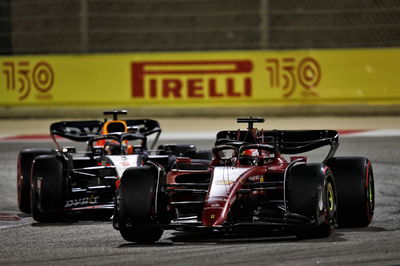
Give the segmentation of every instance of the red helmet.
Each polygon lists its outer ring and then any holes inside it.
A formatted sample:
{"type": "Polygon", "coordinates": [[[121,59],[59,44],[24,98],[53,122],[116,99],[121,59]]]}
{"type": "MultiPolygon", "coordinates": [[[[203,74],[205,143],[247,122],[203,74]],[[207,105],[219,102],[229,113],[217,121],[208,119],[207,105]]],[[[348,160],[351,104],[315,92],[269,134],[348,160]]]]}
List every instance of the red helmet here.
{"type": "Polygon", "coordinates": [[[242,154],[242,156],[249,157],[255,157],[259,156],[259,151],[256,149],[249,149],[245,150],[242,154]]]}

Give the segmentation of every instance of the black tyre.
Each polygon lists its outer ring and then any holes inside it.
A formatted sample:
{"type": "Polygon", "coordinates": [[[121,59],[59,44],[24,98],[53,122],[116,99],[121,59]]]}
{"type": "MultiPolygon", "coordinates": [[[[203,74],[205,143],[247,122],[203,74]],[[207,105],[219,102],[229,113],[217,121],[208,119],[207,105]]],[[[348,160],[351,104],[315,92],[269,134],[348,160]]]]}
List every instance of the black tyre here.
{"type": "Polygon", "coordinates": [[[123,238],[127,241],[131,242],[135,242],[141,244],[151,244],[159,240],[161,237],[164,231],[162,227],[135,227],[131,228],[121,227],[120,229],[120,233],[123,238]]]}
{"type": "Polygon", "coordinates": [[[39,222],[57,222],[63,220],[64,218],[62,210],[65,204],[66,186],[66,180],[64,172],[64,165],[60,157],[53,155],[41,155],[35,159],[32,168],[32,172],[31,203],[31,211],[33,219],[39,222]]]}
{"type": "Polygon", "coordinates": [[[374,179],[371,163],[367,158],[361,157],[335,157],[328,160],[327,163],[332,171],[336,181],[338,200],[338,227],[365,227],[369,225],[373,217],[375,204],[374,179]]]}
{"type": "Polygon", "coordinates": [[[332,173],[328,167],[321,164],[305,164],[294,166],[290,171],[288,183],[288,208],[290,212],[302,215],[308,217],[313,223],[311,226],[301,227],[294,232],[298,238],[319,238],[328,237],[331,233],[336,224],[337,216],[337,199],[335,182],[332,173]]]}
{"type": "Polygon", "coordinates": [[[122,237],[127,241],[148,244],[159,240],[163,233],[163,229],[162,225],[167,222],[166,207],[166,203],[163,195],[160,191],[161,179],[165,177],[165,173],[157,166],[147,165],[142,167],[130,168],[125,171],[121,179],[121,183],[117,192],[113,222],[114,227],[120,231],[122,237]]]}
{"type": "Polygon", "coordinates": [[[50,149],[26,149],[19,152],[17,162],[17,198],[18,206],[20,211],[26,213],[30,213],[31,211],[30,193],[31,183],[30,184],[31,174],[32,162],[37,156],[42,155],[55,154],[57,151],[50,149]]]}

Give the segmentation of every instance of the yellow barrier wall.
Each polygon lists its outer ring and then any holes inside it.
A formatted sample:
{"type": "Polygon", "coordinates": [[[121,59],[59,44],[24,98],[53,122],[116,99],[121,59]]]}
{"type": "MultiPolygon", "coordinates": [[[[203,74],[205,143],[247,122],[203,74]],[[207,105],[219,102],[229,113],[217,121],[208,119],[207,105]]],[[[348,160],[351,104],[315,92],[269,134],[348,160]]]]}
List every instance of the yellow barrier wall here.
{"type": "Polygon", "coordinates": [[[120,105],[137,107],[144,106],[186,106],[281,105],[316,104],[400,104],[400,76],[397,68],[400,57],[400,49],[366,49],[359,50],[269,51],[206,52],[176,53],[136,53],[109,55],[24,56],[0,57],[0,106],[79,106],[120,105]]]}

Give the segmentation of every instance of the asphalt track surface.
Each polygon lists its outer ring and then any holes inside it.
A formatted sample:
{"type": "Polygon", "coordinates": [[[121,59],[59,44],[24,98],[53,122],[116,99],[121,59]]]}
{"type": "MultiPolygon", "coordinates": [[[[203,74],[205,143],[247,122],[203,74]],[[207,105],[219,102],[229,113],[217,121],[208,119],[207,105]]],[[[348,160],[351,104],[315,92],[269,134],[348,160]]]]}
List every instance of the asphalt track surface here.
{"type": "MultiPolygon", "coordinates": [[[[300,240],[290,236],[264,235],[249,236],[227,235],[205,235],[201,233],[188,233],[176,231],[166,231],[160,241],[153,245],[140,245],[124,241],[117,231],[113,229],[110,222],[83,221],[72,223],[42,224],[35,223],[31,218],[18,212],[16,201],[16,157],[19,150],[30,147],[53,147],[50,142],[14,141],[0,142],[0,265],[193,265],[314,265],[318,264],[329,265],[400,265],[400,137],[351,137],[342,139],[337,155],[358,155],[368,157],[372,162],[375,176],[376,206],[374,220],[368,228],[348,229],[337,229],[328,239],[300,240]]],[[[199,140],[193,139],[192,142],[201,148],[211,148],[212,140],[199,140]]],[[[312,155],[313,159],[322,156],[323,150],[312,155]]],[[[168,142],[183,142],[178,140],[168,140],[168,142]]]]}

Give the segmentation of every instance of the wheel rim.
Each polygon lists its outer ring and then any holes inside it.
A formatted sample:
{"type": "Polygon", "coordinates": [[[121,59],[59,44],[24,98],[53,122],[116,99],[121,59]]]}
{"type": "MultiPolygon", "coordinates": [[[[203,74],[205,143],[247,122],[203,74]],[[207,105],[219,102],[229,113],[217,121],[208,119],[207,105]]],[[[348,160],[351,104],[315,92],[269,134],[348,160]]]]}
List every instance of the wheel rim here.
{"type": "Polygon", "coordinates": [[[332,186],[329,182],[328,187],[328,208],[331,213],[334,209],[334,196],[332,186]]]}
{"type": "Polygon", "coordinates": [[[368,190],[368,194],[369,198],[368,198],[371,205],[372,205],[373,201],[373,193],[372,191],[371,184],[369,181],[368,190]]]}
{"type": "Polygon", "coordinates": [[[332,224],[336,223],[336,204],[337,204],[336,200],[336,196],[334,188],[331,182],[329,181],[327,184],[326,190],[327,202],[327,210],[330,221],[331,225],[332,224]]]}
{"type": "Polygon", "coordinates": [[[367,196],[367,201],[369,214],[367,215],[371,216],[368,218],[372,218],[373,213],[374,209],[374,185],[373,176],[371,172],[371,170],[369,170],[368,173],[368,179],[367,196]]]}

